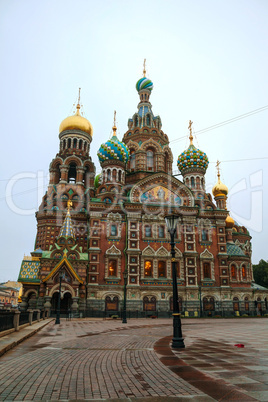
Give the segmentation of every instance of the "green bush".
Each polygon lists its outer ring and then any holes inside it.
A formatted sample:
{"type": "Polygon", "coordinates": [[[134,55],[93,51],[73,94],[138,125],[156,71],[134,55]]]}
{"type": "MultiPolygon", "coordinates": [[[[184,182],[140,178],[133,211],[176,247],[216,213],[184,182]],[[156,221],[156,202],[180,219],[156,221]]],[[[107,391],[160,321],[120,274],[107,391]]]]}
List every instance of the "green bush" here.
{"type": "Polygon", "coordinates": [[[117,315],[112,315],[111,317],[112,319],[116,319],[120,317],[117,315]]]}

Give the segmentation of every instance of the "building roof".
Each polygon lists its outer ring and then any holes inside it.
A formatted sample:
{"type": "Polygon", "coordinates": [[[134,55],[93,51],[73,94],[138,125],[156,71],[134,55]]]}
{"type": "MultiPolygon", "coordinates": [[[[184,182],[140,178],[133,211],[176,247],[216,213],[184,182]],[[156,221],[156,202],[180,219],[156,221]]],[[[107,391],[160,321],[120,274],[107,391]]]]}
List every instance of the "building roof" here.
{"type": "Polygon", "coordinates": [[[227,243],[227,254],[230,256],[246,256],[242,249],[238,246],[233,243],[227,243]]]}

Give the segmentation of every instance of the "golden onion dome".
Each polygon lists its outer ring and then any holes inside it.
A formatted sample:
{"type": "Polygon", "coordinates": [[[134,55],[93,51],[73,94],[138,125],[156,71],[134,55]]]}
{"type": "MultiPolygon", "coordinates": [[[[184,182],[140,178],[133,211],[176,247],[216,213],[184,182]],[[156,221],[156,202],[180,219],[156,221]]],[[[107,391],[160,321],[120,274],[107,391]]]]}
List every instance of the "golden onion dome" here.
{"type": "Polygon", "coordinates": [[[80,104],[78,103],[76,107],[77,109],[75,114],[64,119],[61,123],[59,129],[59,133],[60,133],[66,130],[73,130],[77,129],[87,133],[92,137],[93,133],[93,128],[90,122],[85,118],[80,115],[80,104]]]}
{"type": "Polygon", "coordinates": [[[221,195],[227,196],[228,192],[228,187],[224,184],[221,181],[219,175],[218,176],[218,181],[214,186],[212,190],[213,197],[221,195]]]}
{"type": "Polygon", "coordinates": [[[226,228],[233,228],[235,224],[235,222],[233,218],[228,215],[225,221],[226,223],[226,228]]]}

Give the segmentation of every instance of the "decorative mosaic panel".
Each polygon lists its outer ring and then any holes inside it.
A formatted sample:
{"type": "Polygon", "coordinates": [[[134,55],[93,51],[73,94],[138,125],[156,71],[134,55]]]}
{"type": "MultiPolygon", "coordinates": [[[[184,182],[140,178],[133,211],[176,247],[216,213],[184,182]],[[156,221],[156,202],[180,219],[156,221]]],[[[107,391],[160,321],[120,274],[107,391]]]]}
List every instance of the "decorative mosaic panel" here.
{"type": "Polygon", "coordinates": [[[22,261],[22,263],[18,280],[22,282],[39,282],[39,276],[40,262],[38,261],[22,261]]]}

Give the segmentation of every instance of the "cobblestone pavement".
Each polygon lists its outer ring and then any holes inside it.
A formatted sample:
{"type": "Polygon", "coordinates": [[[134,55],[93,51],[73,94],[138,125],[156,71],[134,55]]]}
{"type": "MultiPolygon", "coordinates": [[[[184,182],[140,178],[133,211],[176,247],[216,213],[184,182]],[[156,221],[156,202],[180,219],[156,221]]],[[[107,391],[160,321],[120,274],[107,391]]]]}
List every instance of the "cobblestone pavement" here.
{"type": "Polygon", "coordinates": [[[236,400],[245,401],[268,401],[268,344],[267,339],[268,319],[227,319],[223,320],[209,319],[184,319],[182,323],[186,348],[182,350],[171,350],[169,345],[172,333],[172,320],[164,319],[130,319],[127,324],[112,320],[76,320],[68,321],[62,320],[60,325],[49,324],[35,335],[0,358],[0,400],[35,400],[103,400],[107,399],[159,401],[178,400],[211,401],[215,400],[228,401],[236,400]],[[234,344],[244,344],[244,348],[237,348],[234,344]]]}

